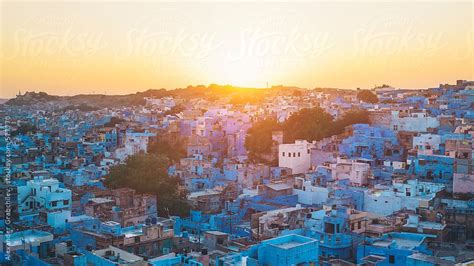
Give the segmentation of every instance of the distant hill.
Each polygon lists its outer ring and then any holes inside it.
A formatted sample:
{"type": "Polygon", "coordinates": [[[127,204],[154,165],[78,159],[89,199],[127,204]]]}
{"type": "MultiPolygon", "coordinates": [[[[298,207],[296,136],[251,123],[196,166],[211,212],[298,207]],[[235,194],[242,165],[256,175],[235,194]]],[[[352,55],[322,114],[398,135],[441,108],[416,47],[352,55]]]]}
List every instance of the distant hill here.
{"type": "Polygon", "coordinates": [[[12,106],[24,106],[53,105],[60,109],[69,109],[77,107],[80,109],[95,109],[109,107],[130,106],[144,104],[143,96],[138,94],[122,95],[104,95],[98,94],[67,96],[56,96],[41,92],[38,93],[34,92],[28,92],[23,95],[20,95],[15,98],[9,100],[4,104],[12,106]]]}
{"type": "Polygon", "coordinates": [[[245,101],[249,99],[259,99],[266,96],[277,95],[291,95],[297,92],[301,92],[306,90],[298,87],[280,86],[276,86],[267,89],[261,88],[247,88],[237,87],[230,85],[222,85],[212,84],[208,86],[200,85],[170,90],[162,89],[152,89],[142,92],[138,92],[134,94],[122,95],[84,94],[72,96],[60,96],[50,95],[44,92],[27,92],[12,99],[7,100],[5,104],[12,106],[33,106],[46,105],[53,106],[60,109],[80,109],[89,110],[110,107],[132,106],[141,105],[145,103],[144,97],[160,98],[168,96],[185,99],[200,98],[209,99],[226,96],[231,97],[241,97],[235,101],[245,101]]]}

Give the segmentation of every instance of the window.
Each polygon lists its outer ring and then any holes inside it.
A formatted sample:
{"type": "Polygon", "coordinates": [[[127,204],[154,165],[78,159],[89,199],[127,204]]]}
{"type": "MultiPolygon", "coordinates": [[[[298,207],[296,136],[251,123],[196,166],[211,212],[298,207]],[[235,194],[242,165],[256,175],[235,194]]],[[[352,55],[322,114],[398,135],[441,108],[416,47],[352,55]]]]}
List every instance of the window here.
{"type": "Polygon", "coordinates": [[[63,203],[64,205],[68,205],[69,204],[69,200],[64,200],[63,203]]]}
{"type": "Polygon", "coordinates": [[[389,258],[389,262],[390,264],[394,264],[395,263],[395,259],[394,255],[390,255],[389,258]]]}
{"type": "Polygon", "coordinates": [[[57,201],[52,201],[51,203],[52,207],[56,207],[57,205],[57,201]]]}
{"type": "Polygon", "coordinates": [[[301,157],[301,155],[299,151],[298,153],[298,157],[301,157]]]}
{"type": "Polygon", "coordinates": [[[293,157],[296,157],[296,152],[293,152],[293,157]]]}
{"type": "Polygon", "coordinates": [[[288,153],[288,157],[291,157],[291,153],[288,153]]]}
{"type": "Polygon", "coordinates": [[[282,152],[282,157],[285,157],[285,152],[282,152]]]}

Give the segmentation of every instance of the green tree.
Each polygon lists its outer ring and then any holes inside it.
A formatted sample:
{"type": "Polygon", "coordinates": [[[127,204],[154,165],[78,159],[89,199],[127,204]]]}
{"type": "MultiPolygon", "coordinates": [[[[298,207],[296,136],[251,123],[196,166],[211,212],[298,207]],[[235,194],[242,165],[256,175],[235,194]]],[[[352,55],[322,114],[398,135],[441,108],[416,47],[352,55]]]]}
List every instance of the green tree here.
{"type": "Polygon", "coordinates": [[[357,94],[358,99],[364,102],[369,103],[378,103],[378,98],[372,91],[366,90],[360,90],[357,94]]]}
{"type": "Polygon", "coordinates": [[[332,116],[319,107],[309,109],[305,108],[294,114],[289,117],[283,124],[284,134],[284,138],[286,143],[293,143],[295,140],[300,139],[310,141],[316,140],[320,140],[331,135],[333,130],[333,120],[332,116]]]}
{"type": "Polygon", "coordinates": [[[104,127],[115,127],[116,125],[121,123],[125,121],[125,120],[118,117],[113,116],[110,121],[104,124],[104,127]]]}
{"type": "Polygon", "coordinates": [[[35,125],[28,123],[26,124],[21,124],[16,130],[12,131],[11,135],[14,136],[21,135],[25,135],[30,134],[28,133],[35,134],[37,131],[37,129],[35,125]]]}
{"type": "Polygon", "coordinates": [[[251,128],[247,132],[247,136],[245,140],[245,148],[247,149],[249,158],[251,161],[264,162],[263,155],[268,154],[271,150],[273,144],[272,136],[272,132],[280,129],[280,124],[274,119],[267,119],[255,122],[251,128]]]}
{"type": "Polygon", "coordinates": [[[340,134],[344,132],[345,127],[350,125],[357,124],[366,124],[370,123],[369,119],[369,115],[368,111],[364,110],[352,110],[347,112],[342,116],[342,117],[334,122],[334,129],[333,134],[340,134]]]}
{"type": "Polygon", "coordinates": [[[160,155],[139,153],[139,154],[128,157],[124,164],[117,165],[112,168],[108,177],[104,182],[107,187],[112,188],[119,188],[126,187],[134,189],[140,193],[147,193],[156,195],[159,215],[165,217],[169,215],[187,216],[189,212],[189,207],[183,196],[178,193],[178,187],[179,179],[169,176],[167,172],[169,159],[160,155]]]}
{"type": "Polygon", "coordinates": [[[309,141],[318,140],[335,135],[343,133],[346,126],[361,123],[369,123],[369,113],[365,110],[352,110],[344,114],[340,119],[336,120],[322,109],[318,107],[309,109],[305,108],[293,114],[283,123],[279,123],[274,119],[268,119],[256,122],[253,125],[247,132],[247,136],[245,140],[245,146],[248,152],[249,159],[253,161],[269,163],[262,157],[270,152],[273,144],[272,137],[272,131],[283,130],[284,140],[285,143],[294,143],[294,141],[300,139],[309,141]]]}
{"type": "Polygon", "coordinates": [[[177,143],[173,143],[173,144],[168,141],[162,139],[158,139],[158,140],[151,142],[148,146],[148,153],[162,156],[169,159],[171,163],[172,162],[176,162],[180,160],[182,158],[186,156],[186,151],[182,143],[183,142],[177,143]]]}

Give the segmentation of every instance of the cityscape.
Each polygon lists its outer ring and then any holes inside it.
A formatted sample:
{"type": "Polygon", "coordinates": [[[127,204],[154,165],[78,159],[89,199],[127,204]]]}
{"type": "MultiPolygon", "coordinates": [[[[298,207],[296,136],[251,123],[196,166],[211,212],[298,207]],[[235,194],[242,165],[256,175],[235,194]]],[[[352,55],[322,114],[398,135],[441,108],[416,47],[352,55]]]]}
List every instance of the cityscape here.
{"type": "Polygon", "coordinates": [[[473,3],[344,2],[274,3],[174,3],[160,2],[130,3],[54,2],[2,2],[2,59],[0,123],[0,265],[43,266],[57,265],[98,266],[120,265],[143,266],[297,266],[474,265],[474,108],[473,3]],[[447,22],[437,31],[423,23],[434,25],[442,12],[447,22]],[[315,23],[332,17],[341,19],[340,24],[323,25],[315,23]],[[357,56],[346,53],[354,43],[357,56]],[[342,42],[352,33],[354,41],[342,42]],[[358,38],[369,31],[369,38],[358,38]],[[148,19],[155,14],[158,22],[148,19]]]}

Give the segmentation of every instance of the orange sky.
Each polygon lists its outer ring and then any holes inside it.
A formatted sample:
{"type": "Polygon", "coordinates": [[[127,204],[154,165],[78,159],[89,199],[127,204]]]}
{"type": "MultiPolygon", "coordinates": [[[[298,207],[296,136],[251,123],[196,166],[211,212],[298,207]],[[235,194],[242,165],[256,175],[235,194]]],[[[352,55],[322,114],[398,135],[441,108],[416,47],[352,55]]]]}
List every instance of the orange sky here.
{"type": "Polygon", "coordinates": [[[2,2],[1,7],[1,86],[0,97],[12,97],[19,91],[45,91],[52,94],[71,95],[82,93],[124,94],[152,88],[172,88],[214,83],[262,87],[279,84],[293,85],[309,88],[317,87],[368,88],[385,83],[404,88],[419,88],[436,86],[440,83],[454,83],[456,79],[473,79],[474,40],[473,2],[360,2],[264,3],[190,3],[112,2],[94,3],[85,1],[80,3],[38,2],[2,2]]]}

